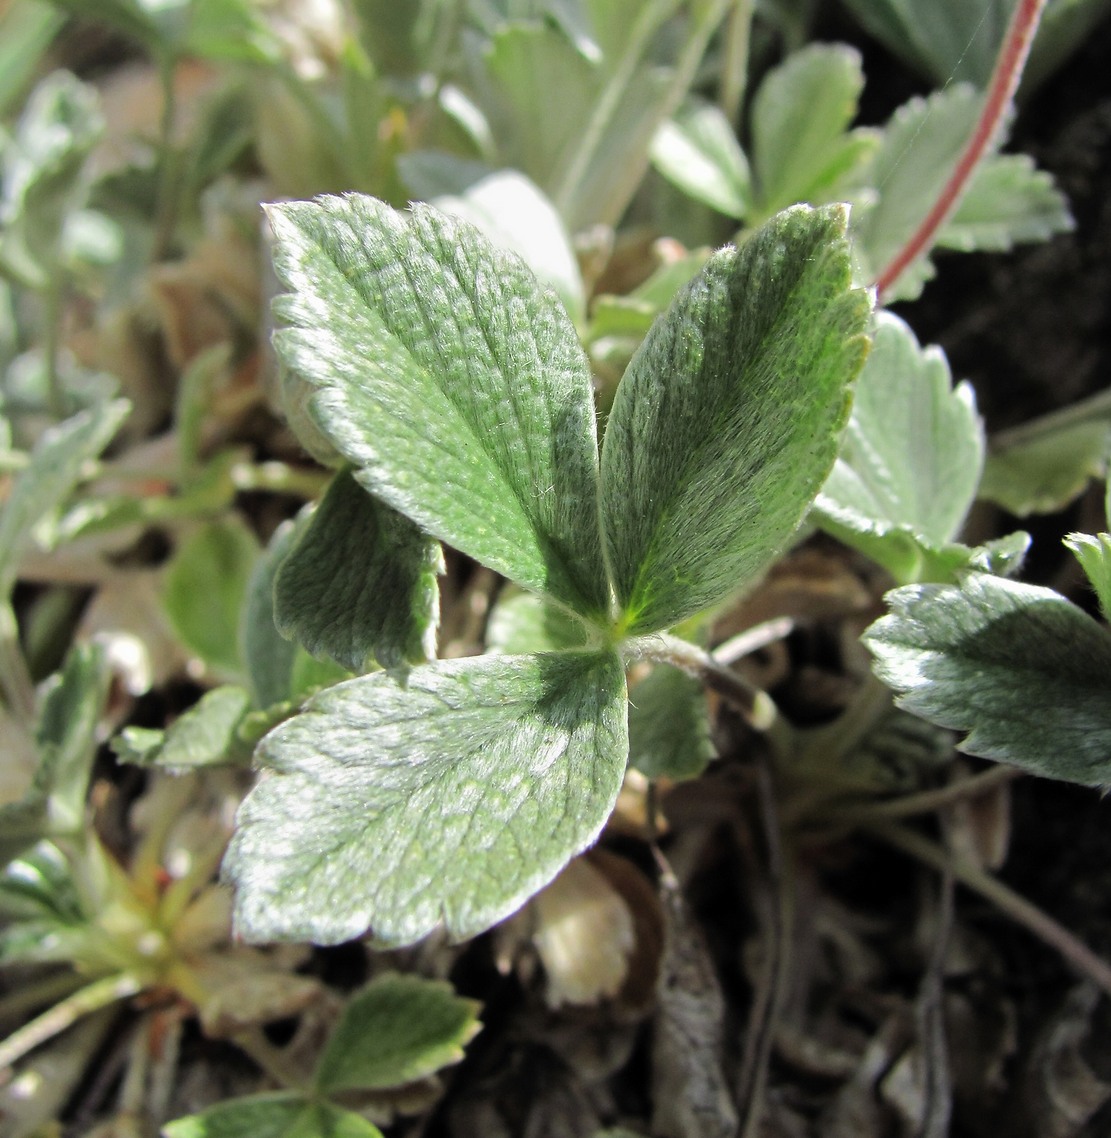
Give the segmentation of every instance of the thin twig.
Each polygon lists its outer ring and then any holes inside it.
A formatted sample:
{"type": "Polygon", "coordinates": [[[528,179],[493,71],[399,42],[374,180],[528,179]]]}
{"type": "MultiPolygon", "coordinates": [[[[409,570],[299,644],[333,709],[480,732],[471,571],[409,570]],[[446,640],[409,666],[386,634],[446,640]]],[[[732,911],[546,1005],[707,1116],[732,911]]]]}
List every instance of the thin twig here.
{"type": "Polygon", "coordinates": [[[1067,429],[1111,417],[1111,389],[1104,389],[1091,396],[1027,421],[1014,427],[996,432],[990,437],[989,447],[993,454],[1018,446],[1035,442],[1067,429]]]}
{"type": "Polygon", "coordinates": [[[768,694],[750,683],[743,677],[718,663],[712,654],[696,645],[677,637],[662,633],[633,639],[624,646],[635,657],[666,663],[678,668],[697,679],[719,695],[743,715],[754,729],[767,733],[781,721],[775,703],[768,694]]]}
{"type": "Polygon", "coordinates": [[[711,652],[713,660],[720,665],[729,666],[745,656],[752,654],[786,637],[794,630],[795,622],[792,617],[782,616],[760,623],[725,641],[711,652]]]}
{"type": "Polygon", "coordinates": [[[293,1067],[283,1052],[269,1041],[263,1031],[258,1026],[245,1028],[235,1033],[232,1037],[233,1042],[251,1058],[259,1068],[283,1089],[294,1090],[307,1090],[307,1077],[293,1067]]]}
{"type": "MultiPolygon", "coordinates": [[[[955,918],[955,882],[953,872],[947,871],[942,875],[939,890],[937,929],[931,954],[918,994],[915,1011],[920,1050],[924,1063],[923,1081],[924,1109],[916,1138],[948,1138],[952,1108],[952,1089],[947,1038],[944,1019],[944,988],[945,964],[955,918]]],[[[942,825],[947,827],[947,820],[943,815],[942,825]]]]}
{"type": "Polygon", "coordinates": [[[1006,113],[1019,83],[1034,35],[1047,0],[1019,0],[1002,43],[988,88],[983,109],[967,144],[947,182],[921,224],[878,276],[874,286],[881,299],[908,267],[932,246],[939,231],[955,210],[973,174],[995,141],[1006,113]]]}
{"type": "Polygon", "coordinates": [[[793,881],[785,862],[776,792],[768,765],[761,761],[757,766],[757,800],[766,847],[768,904],[765,926],[763,960],[752,1011],[749,1020],[737,1091],[740,1138],[753,1138],[758,1133],[763,1113],[764,1096],[774,1037],[787,989],[791,963],[790,944],[793,919],[793,881]]]}
{"type": "Polygon", "coordinates": [[[722,76],[719,94],[719,107],[730,123],[736,127],[748,79],[748,61],[752,20],[754,11],[754,0],[737,0],[728,18],[724,39],[722,76]]]}
{"type": "Polygon", "coordinates": [[[877,802],[870,801],[827,809],[822,815],[821,821],[849,825],[900,819],[931,812],[953,805],[961,801],[979,797],[1022,776],[1024,772],[1016,768],[1003,765],[997,765],[988,769],[940,788],[915,793],[877,802]]]}
{"type": "Polygon", "coordinates": [[[96,980],[60,1001],[0,1042],[0,1071],[16,1062],[29,1052],[68,1028],[80,1018],[120,1000],[136,995],[142,988],[142,984],[132,975],[125,973],[96,980]]]}
{"type": "Polygon", "coordinates": [[[942,873],[951,872],[956,879],[991,902],[1003,913],[1059,952],[1073,968],[1111,995],[1111,964],[1097,955],[1067,929],[1043,911],[988,873],[956,856],[948,853],[935,843],[904,827],[878,822],[865,824],[863,828],[878,838],[942,873]]]}

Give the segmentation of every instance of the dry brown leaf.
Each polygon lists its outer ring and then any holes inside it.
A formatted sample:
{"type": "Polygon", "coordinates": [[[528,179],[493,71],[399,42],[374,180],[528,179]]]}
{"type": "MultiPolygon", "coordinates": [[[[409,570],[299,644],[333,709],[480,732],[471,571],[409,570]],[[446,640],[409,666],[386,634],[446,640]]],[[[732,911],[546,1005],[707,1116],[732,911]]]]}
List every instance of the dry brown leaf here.
{"type": "Polygon", "coordinates": [[[1093,1027],[1093,1016],[1101,995],[1094,985],[1084,984],[1073,989],[1060,1012],[1048,1023],[1032,1053],[1020,1085],[1020,1103],[1013,1115],[1014,1134],[1031,1138],[1079,1138],[1092,1118],[1111,1098],[1111,1084],[1097,1076],[1084,1056],[1084,1048],[1093,1027]]]}
{"type": "MultiPolygon", "coordinates": [[[[983,794],[961,799],[950,808],[947,839],[954,856],[984,869],[997,870],[1005,863],[1009,849],[1011,833],[1011,783],[1004,783],[992,787],[983,794]]],[[[957,764],[952,776],[955,780],[970,773],[966,764],[957,764]]]]}
{"type": "Polygon", "coordinates": [[[731,1086],[724,1069],[725,1003],[714,965],[700,929],[689,916],[676,882],[666,879],[662,884],[662,899],[667,928],[666,945],[659,983],[652,1053],[653,1133],[671,1138],[733,1138],[738,1124],[731,1086]]]}
{"type": "Polygon", "coordinates": [[[196,1009],[205,1032],[211,1038],[230,1038],[243,1028],[264,1024],[299,1013],[320,997],[321,985],[317,979],[298,975],[274,964],[262,951],[242,946],[237,946],[225,953],[206,955],[196,972],[204,987],[204,997],[196,1009]]]}
{"type": "Polygon", "coordinates": [[[138,696],[164,683],[184,667],[187,656],[167,623],[161,598],[160,573],[155,570],[117,570],[98,589],[83,616],[78,632],[80,638],[96,640],[105,647],[108,663],[124,690],[132,696],[138,696]]]}
{"type": "Polygon", "coordinates": [[[553,1008],[566,1004],[590,1004],[615,995],[624,984],[635,942],[634,918],[621,894],[612,886],[606,876],[584,858],[577,858],[529,903],[534,923],[532,940],[546,971],[545,1001],[553,1008]]]}

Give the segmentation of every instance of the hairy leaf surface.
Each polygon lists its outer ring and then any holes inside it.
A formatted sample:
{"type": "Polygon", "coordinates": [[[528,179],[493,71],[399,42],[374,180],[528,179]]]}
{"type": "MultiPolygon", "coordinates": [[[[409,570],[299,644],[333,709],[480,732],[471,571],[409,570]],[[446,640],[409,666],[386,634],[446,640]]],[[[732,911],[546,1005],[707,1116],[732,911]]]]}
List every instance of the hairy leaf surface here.
{"type": "Polygon", "coordinates": [[[578,620],[534,594],[515,590],[510,587],[501,594],[490,612],[485,632],[486,651],[509,655],[585,648],[587,641],[587,628],[578,620]]]}
{"type": "MultiPolygon", "coordinates": [[[[936,199],[973,130],[982,105],[982,94],[967,84],[956,83],[925,98],[914,98],[899,108],[884,127],[882,141],[873,163],[870,182],[878,190],[873,200],[862,202],[854,216],[854,251],[865,279],[873,280],[917,229],[936,199]]],[[[989,154],[982,162],[957,209],[939,236],[937,243],[966,251],[977,249],[1007,249],[1017,242],[1041,239],[1073,227],[1067,205],[1047,174],[1037,171],[1026,157],[989,154]]],[[[924,255],[909,266],[885,294],[885,300],[914,299],[935,272],[929,257],[924,255]]]]}
{"type": "Polygon", "coordinates": [[[722,600],[757,576],[786,542],[833,465],[839,433],[849,412],[849,387],[865,356],[869,298],[851,287],[843,207],[795,208],[780,214],[737,249],[728,247],[716,253],[652,328],[630,364],[618,390],[607,427],[602,460],[602,513],[612,575],[629,632],[658,631],[722,600]]]}
{"type": "Polygon", "coordinates": [[[274,587],[275,621],[282,634],[298,641],[314,656],[328,656],[353,673],[364,672],[373,658],[386,669],[424,661],[435,655],[435,633],[439,613],[437,576],[443,565],[440,547],[405,517],[373,497],[346,471],[338,474],[277,572],[274,587]]]}
{"type": "Polygon", "coordinates": [[[1057,233],[1070,231],[1075,227],[1066,200],[1049,173],[1037,169],[1029,155],[996,155],[976,172],[953,215],[938,234],[937,245],[963,251],[1010,251],[1017,243],[1045,241],[1057,233]]]}
{"type": "Polygon", "coordinates": [[[342,683],[313,698],[303,713],[274,730],[260,745],[259,762],[269,771],[244,801],[225,868],[238,887],[236,921],[241,934],[253,940],[285,939],[337,943],[371,929],[380,944],[411,944],[442,924],[454,938],[473,936],[512,912],[597,837],[616,800],[628,754],[623,667],[615,654],[568,653],[521,657],[488,657],[446,661],[413,669],[404,688],[382,672],[342,683]]]}
{"type": "Polygon", "coordinates": [[[206,692],[199,701],[171,722],[164,731],[127,727],[113,743],[113,749],[122,760],[142,766],[156,766],[180,773],[193,769],[237,760],[245,763],[249,753],[238,739],[238,731],[250,709],[251,699],[246,689],[233,685],[222,685],[206,692]]]}
{"type": "Polygon", "coordinates": [[[1111,668],[1111,633],[1053,590],[984,575],[969,575],[961,585],[911,585],[887,594],[892,612],[872,625],[863,639],[875,657],[875,672],[899,694],[899,705],[939,725],[969,733],[959,747],[970,754],[1009,762],[1041,775],[1105,788],[1111,784],[1111,702],[1108,697],[1111,668]]]}
{"type": "Polygon", "coordinates": [[[578,612],[603,613],[609,604],[596,521],[597,451],[589,369],[570,320],[553,292],[540,286],[518,257],[496,249],[472,226],[420,204],[405,215],[370,197],[353,195],[271,206],[277,273],[292,291],[274,306],[285,327],[274,340],[287,365],[313,389],[308,405],[317,425],[353,466],[358,481],[422,528],[529,588],[547,592],[578,612]]]}

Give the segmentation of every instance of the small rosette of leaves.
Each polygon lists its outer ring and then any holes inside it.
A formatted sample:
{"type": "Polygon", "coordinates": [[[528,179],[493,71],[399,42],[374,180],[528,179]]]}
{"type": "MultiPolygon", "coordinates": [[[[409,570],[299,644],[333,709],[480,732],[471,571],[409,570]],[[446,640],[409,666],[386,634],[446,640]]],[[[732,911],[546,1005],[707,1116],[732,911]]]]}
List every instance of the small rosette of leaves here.
{"type": "MultiPolygon", "coordinates": [[[[619,387],[600,456],[588,363],[557,295],[470,225],[421,205],[404,215],[372,199],[353,195],[271,207],[276,269],[290,292],[277,301],[277,350],[301,389],[296,405],[348,464],[274,576],[276,622],[308,648],[357,670],[373,655],[388,666],[415,658],[434,617],[427,605],[434,538],[448,542],[526,590],[491,643],[518,654],[417,665],[405,676],[361,675],[322,692],[263,740],[257,756],[266,773],[242,806],[225,868],[237,886],[237,928],[250,939],[344,940],[370,930],[380,944],[407,944],[442,926],[456,939],[474,935],[511,913],[597,838],[613,806],[629,756],[628,703],[621,650],[626,637],[657,632],[723,601],[759,576],[788,539],[832,467],[853,381],[866,353],[867,295],[851,287],[844,207],[786,210],[737,249],[723,249],[689,282],[650,331],[619,387]]],[[[705,733],[692,709],[690,738],[701,737],[686,759],[695,770],[707,759],[705,733]]],[[[671,769],[678,760],[638,749],[645,764],[671,769]]]]}

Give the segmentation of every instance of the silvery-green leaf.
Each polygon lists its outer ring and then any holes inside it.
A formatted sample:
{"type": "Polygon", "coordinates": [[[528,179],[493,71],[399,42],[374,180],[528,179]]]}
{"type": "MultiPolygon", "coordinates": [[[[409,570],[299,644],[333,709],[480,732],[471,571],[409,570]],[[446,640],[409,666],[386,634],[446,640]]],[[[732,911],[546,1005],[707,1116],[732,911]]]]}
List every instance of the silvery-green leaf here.
{"type": "Polygon", "coordinates": [[[650,143],[667,108],[669,70],[627,59],[635,40],[627,33],[631,23],[652,7],[661,16],[660,6],[626,2],[601,4],[613,34],[598,37],[606,59],[590,61],[558,29],[539,23],[515,22],[494,35],[485,68],[501,94],[498,137],[505,163],[523,171],[553,200],[569,232],[576,233],[596,224],[615,225],[647,168],[650,143]],[[600,132],[578,178],[567,179],[585,135],[585,124],[599,122],[600,132]],[[619,90],[609,85],[619,65],[630,62],[619,90]],[[607,113],[596,119],[600,102],[615,95],[607,113]]]}
{"type": "Polygon", "coordinates": [[[843,207],[799,207],[781,213],[737,249],[728,247],[715,254],[652,328],[626,370],[608,421],[602,457],[602,512],[610,568],[628,632],[658,631],[723,600],[759,575],[792,534],[834,462],[839,435],[849,412],[850,386],[865,357],[869,299],[851,286],[843,207]]]}
{"type": "Polygon", "coordinates": [[[240,808],[224,871],[237,885],[236,927],[249,940],[290,940],[337,943],[371,930],[379,944],[412,944],[442,924],[455,939],[475,935],[510,914],[598,836],[616,800],[628,756],[624,671],[616,653],[570,653],[531,656],[470,658],[415,667],[401,687],[385,672],[359,677],[326,690],[263,740],[257,756],[266,773],[240,808]]]}
{"type": "Polygon", "coordinates": [[[1055,427],[1050,415],[1045,425],[1032,431],[1022,430],[1019,438],[994,447],[988,455],[979,491],[981,497],[997,503],[1017,516],[1024,517],[1034,513],[1048,513],[1063,508],[1083,491],[1091,479],[1104,475],[1111,438],[1111,423],[1106,415],[1093,413],[1091,417],[1076,421],[1072,415],[1068,422],[1055,427]]]}
{"type": "Polygon", "coordinates": [[[277,569],[274,584],[274,617],[280,633],[301,643],[313,656],[327,656],[355,674],[366,670],[373,659],[386,669],[424,661],[435,656],[435,637],[439,608],[437,574],[442,571],[441,547],[400,514],[369,494],[346,470],[338,473],[305,527],[300,527],[289,552],[277,569]]]}
{"type": "Polygon", "coordinates": [[[596,520],[597,457],[589,368],[567,314],[552,291],[542,288],[518,258],[495,248],[475,228],[420,204],[405,215],[370,197],[351,195],[270,206],[277,272],[291,291],[274,306],[284,325],[274,340],[287,365],[312,389],[308,404],[316,424],[352,465],[357,481],[426,530],[529,588],[548,593],[577,612],[603,614],[609,606],[596,520]]]}
{"type": "Polygon", "coordinates": [[[56,271],[64,225],[87,199],[88,185],[82,174],[85,161],[105,126],[97,90],[62,69],[42,78],[29,96],[13,136],[0,149],[0,270],[31,289],[46,289],[56,271]]]}
{"type": "MultiPolygon", "coordinates": [[[[854,253],[864,279],[874,280],[920,225],[946,182],[973,129],[982,104],[981,94],[970,85],[957,83],[926,98],[915,97],[898,109],[884,127],[882,141],[873,161],[870,180],[876,191],[873,197],[853,212],[854,253]]],[[[934,272],[927,257],[922,257],[906,271],[885,295],[885,300],[914,299],[934,272]]]]}
{"type": "Polygon", "coordinates": [[[453,193],[438,196],[430,203],[442,211],[467,221],[478,229],[496,246],[517,254],[541,282],[554,288],[576,325],[585,319],[585,299],[582,278],[569,237],[549,198],[527,177],[515,170],[499,170],[488,174],[453,193]]]}
{"type": "Polygon", "coordinates": [[[291,678],[298,646],[280,635],[275,622],[273,587],[278,570],[293,544],[296,526],[308,526],[308,518],[285,522],[276,529],[267,547],[258,558],[248,580],[240,618],[239,635],[242,657],[257,708],[265,708],[293,697],[291,678]]]}
{"type": "Polygon", "coordinates": [[[846,5],[866,29],[902,58],[938,84],[949,84],[956,80],[967,81],[982,87],[987,86],[1013,5],[1015,0],[932,0],[926,6],[916,0],[845,0],[846,5]]]}
{"type": "MultiPolygon", "coordinates": [[[[48,835],[73,836],[84,828],[87,790],[98,743],[98,735],[110,678],[103,650],[96,644],[76,644],[71,650],[62,669],[44,684],[34,736],[38,759],[29,789],[20,799],[0,804],[0,866],[7,863],[30,845],[48,835]]],[[[4,762],[13,762],[16,756],[7,752],[3,756],[4,762]]]]}
{"type": "Polygon", "coordinates": [[[874,623],[864,635],[877,675],[897,693],[899,705],[938,725],[969,733],[958,746],[967,753],[1014,764],[1041,775],[1106,788],[1111,784],[1111,632],[1052,590],[974,573],[959,585],[910,585],[887,594],[891,613],[874,623]]]}
{"type": "Polygon", "coordinates": [[[816,502],[813,517],[821,525],[880,562],[901,582],[911,580],[929,551],[938,552],[956,537],[976,495],[984,458],[984,436],[971,387],[965,382],[954,387],[945,357],[939,348],[922,349],[908,326],[893,314],[882,312],[875,317],[873,347],[857,381],[852,413],[838,459],[816,502]]]}

